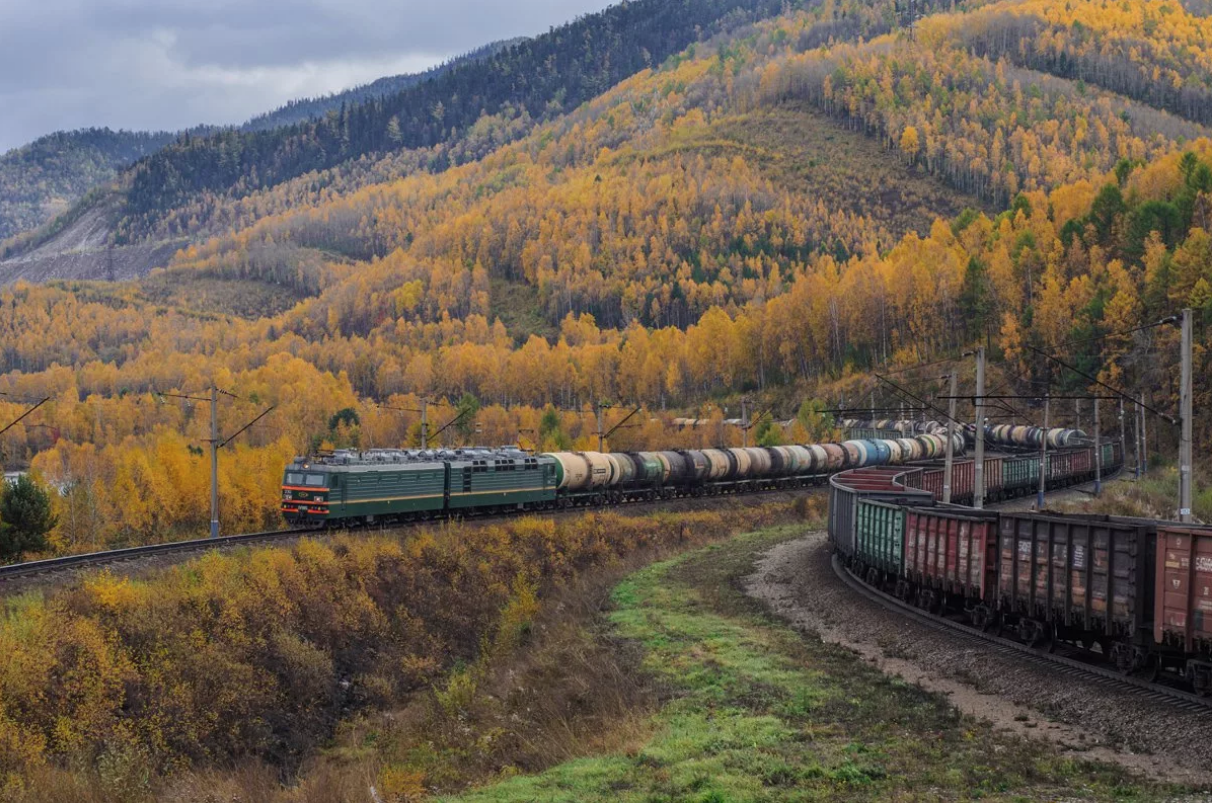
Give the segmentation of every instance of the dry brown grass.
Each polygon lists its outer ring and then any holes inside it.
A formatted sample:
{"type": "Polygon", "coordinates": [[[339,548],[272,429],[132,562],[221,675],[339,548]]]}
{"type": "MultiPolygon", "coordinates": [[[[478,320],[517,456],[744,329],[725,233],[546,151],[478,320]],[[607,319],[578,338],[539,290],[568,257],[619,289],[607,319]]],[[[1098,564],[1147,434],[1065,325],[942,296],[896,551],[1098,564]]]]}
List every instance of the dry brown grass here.
{"type": "MultiPolygon", "coordinates": [[[[725,537],[744,528],[820,516],[822,501],[815,496],[806,502],[777,502],[759,508],[745,507],[711,516],[662,514],[650,518],[652,538],[636,537],[645,528],[631,524],[633,547],[611,558],[597,557],[546,586],[541,596],[515,586],[492,626],[450,641],[480,643],[471,654],[435,656],[435,663],[449,667],[412,695],[389,694],[341,712],[341,722],[326,743],[278,763],[266,755],[217,756],[211,761],[182,761],[170,770],[157,769],[147,753],[135,748],[53,757],[25,769],[24,791],[0,789],[0,799],[31,803],[71,800],[86,803],[134,803],[164,799],[189,803],[317,803],[321,801],[408,801],[432,791],[455,791],[517,773],[532,773],[575,757],[605,752],[626,754],[648,739],[650,715],[662,698],[662,687],[639,671],[639,648],[611,634],[601,615],[618,580],[645,564],[725,537]]],[[[381,654],[380,661],[400,660],[401,651],[367,644],[381,654]]],[[[600,526],[603,520],[585,516],[584,528],[600,526]]],[[[399,671],[383,665],[378,672],[399,671]]]]}

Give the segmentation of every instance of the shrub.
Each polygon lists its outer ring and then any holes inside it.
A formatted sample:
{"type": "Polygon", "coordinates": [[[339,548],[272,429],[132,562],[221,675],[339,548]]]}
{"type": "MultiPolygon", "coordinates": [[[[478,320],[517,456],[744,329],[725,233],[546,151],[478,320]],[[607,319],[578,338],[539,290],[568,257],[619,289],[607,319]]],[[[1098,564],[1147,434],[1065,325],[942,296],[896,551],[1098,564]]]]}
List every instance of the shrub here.
{"type": "Polygon", "coordinates": [[[101,573],[44,599],[7,600],[0,623],[0,783],[19,784],[38,765],[103,766],[111,784],[141,788],[147,774],[254,759],[289,768],[296,766],[352,711],[399,702],[409,692],[433,688],[443,672],[458,664],[466,668],[435,688],[437,701],[453,716],[470,703],[487,663],[523,644],[542,601],[588,571],[620,563],[629,554],[649,548],[690,546],[771,521],[787,513],[787,505],[764,505],[721,512],[665,513],[639,517],[600,512],[563,520],[524,518],[506,524],[482,526],[447,525],[398,537],[337,536],[325,541],[303,540],[291,547],[208,554],[143,580],[120,579],[101,573]]]}

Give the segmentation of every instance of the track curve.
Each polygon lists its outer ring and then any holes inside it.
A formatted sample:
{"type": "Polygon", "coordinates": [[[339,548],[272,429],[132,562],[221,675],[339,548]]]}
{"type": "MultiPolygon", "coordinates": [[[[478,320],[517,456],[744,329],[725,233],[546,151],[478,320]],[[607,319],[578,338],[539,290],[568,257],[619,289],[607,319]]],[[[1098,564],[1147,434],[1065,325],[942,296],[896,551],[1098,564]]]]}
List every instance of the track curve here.
{"type": "MultiPolygon", "coordinates": [[[[1010,654],[1070,675],[1083,675],[1102,685],[1128,691],[1140,699],[1150,702],[1164,702],[1182,710],[1203,713],[1212,712],[1212,697],[1203,697],[1184,690],[1122,673],[1117,670],[1050,652],[1043,652],[1024,643],[981,630],[965,623],[927,613],[912,605],[865,583],[844,566],[836,553],[830,559],[835,573],[851,591],[885,608],[896,612],[914,621],[955,635],[965,642],[986,644],[999,652],[1010,654]]],[[[1088,493],[1086,484],[1048,493],[1088,493]]],[[[1122,470],[1104,479],[1104,483],[1112,482],[1120,476],[1122,470]]],[[[988,506],[997,508],[1009,503],[988,506]]]]}

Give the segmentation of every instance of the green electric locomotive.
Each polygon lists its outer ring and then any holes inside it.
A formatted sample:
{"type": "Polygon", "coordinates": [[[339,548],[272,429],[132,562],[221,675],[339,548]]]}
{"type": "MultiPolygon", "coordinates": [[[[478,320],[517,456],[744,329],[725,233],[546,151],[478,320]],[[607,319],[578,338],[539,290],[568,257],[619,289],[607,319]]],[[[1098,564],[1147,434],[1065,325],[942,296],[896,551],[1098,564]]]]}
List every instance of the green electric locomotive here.
{"type": "Polygon", "coordinates": [[[498,512],[548,508],[556,504],[557,466],[553,458],[531,455],[515,449],[461,449],[457,450],[379,450],[360,452],[341,450],[310,458],[297,458],[286,468],[282,492],[282,513],[291,526],[322,526],[383,523],[430,518],[450,512],[498,512]]]}

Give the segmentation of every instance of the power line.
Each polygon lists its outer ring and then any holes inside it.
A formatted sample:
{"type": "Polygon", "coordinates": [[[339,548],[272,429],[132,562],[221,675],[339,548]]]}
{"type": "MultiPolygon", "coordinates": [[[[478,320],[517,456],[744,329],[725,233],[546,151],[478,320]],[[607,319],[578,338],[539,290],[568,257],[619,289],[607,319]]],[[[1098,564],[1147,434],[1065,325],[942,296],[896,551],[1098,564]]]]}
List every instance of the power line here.
{"type": "Polygon", "coordinates": [[[234,439],[254,425],[274,410],[276,409],[276,405],[268,408],[261,413],[225,440],[218,444],[217,448],[222,448],[228,446],[234,439]]]}
{"type": "Polygon", "coordinates": [[[0,429],[0,435],[6,432],[34,412],[44,404],[52,397],[47,397],[35,403],[14,420],[2,429],[0,429]]]}
{"type": "Polygon", "coordinates": [[[1093,383],[1110,391],[1118,398],[1137,404],[1146,410],[1174,425],[1179,423],[1175,418],[1152,407],[1145,404],[1141,401],[1109,385],[1063,361],[1033,346],[1027,345],[1025,347],[1045,358],[1071,371],[1093,383]]]}
{"type": "Polygon", "coordinates": [[[1173,315],[1156,322],[1117,332],[1113,332],[1080,339],[1067,339],[1064,344],[1073,345],[1098,341],[1115,337],[1121,337],[1163,326],[1178,323],[1181,318],[1177,315],[1173,315]]]}
{"type": "Polygon", "coordinates": [[[948,420],[953,421],[961,426],[966,426],[965,422],[960,421],[952,417],[946,412],[927,401],[912,394],[891,380],[879,374],[875,374],[876,378],[886,383],[893,388],[893,390],[906,397],[918,402],[920,404],[931,409],[940,414],[948,420]]]}
{"type": "MultiPolygon", "coordinates": [[[[1045,399],[1058,400],[1119,400],[1121,396],[1073,395],[1041,394],[1037,395],[990,395],[986,394],[983,398],[987,400],[1025,400],[1044,401],[1045,399]]],[[[949,398],[975,400],[975,396],[958,395],[956,396],[939,396],[938,399],[951,399],[949,398]]]]}
{"type": "Polygon", "coordinates": [[[921,363],[903,367],[892,371],[884,372],[888,376],[893,376],[913,370],[928,368],[947,363],[957,362],[957,358],[946,357],[925,363],[921,363]]]}

